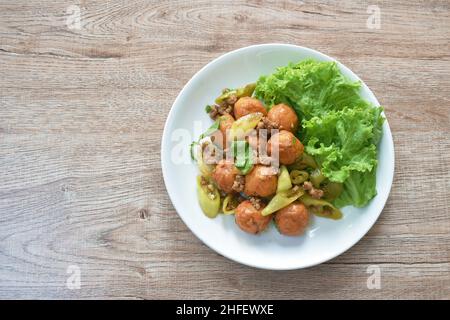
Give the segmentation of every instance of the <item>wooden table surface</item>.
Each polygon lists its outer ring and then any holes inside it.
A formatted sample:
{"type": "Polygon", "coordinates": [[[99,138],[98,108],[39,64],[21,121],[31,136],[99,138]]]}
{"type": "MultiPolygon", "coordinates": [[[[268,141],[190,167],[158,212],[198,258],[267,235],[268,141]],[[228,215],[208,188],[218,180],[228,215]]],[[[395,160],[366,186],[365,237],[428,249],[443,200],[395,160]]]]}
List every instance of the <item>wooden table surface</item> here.
{"type": "Polygon", "coordinates": [[[0,298],[239,298],[246,299],[313,298],[413,298],[450,299],[450,2],[446,0],[424,1],[172,1],[57,1],[1,0],[0,10],[0,298]],[[360,242],[344,254],[322,265],[303,270],[280,272],[259,270],[237,264],[213,252],[195,237],[177,215],[166,193],[160,166],[160,142],[165,119],[177,94],[192,75],[213,58],[238,47],[271,42],[291,43],[316,49],[339,59],[365,81],[385,108],[395,143],[396,171],[390,198],[378,222],[360,242]],[[372,270],[380,270],[381,287],[368,289],[367,282],[372,270]]]}

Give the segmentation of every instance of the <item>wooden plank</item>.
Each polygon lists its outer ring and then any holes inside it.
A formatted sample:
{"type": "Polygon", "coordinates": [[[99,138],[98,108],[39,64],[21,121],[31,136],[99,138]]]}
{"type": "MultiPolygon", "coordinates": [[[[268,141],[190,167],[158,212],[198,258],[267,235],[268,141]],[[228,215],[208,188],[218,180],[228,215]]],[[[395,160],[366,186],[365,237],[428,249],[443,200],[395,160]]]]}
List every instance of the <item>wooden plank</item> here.
{"type": "Polygon", "coordinates": [[[37,4],[19,0],[12,3],[0,1],[0,298],[239,298],[243,299],[314,298],[450,298],[450,97],[450,42],[450,5],[448,1],[377,1],[381,14],[380,30],[366,28],[368,1],[200,1],[193,4],[189,1],[81,1],[81,30],[70,30],[66,24],[69,1],[41,1],[37,4]],[[378,222],[360,242],[341,256],[320,266],[299,271],[273,272],[248,268],[227,260],[203,245],[187,228],[173,209],[164,187],[160,166],[160,139],[167,114],[176,95],[195,72],[218,55],[243,46],[268,42],[287,42],[314,48],[337,58],[361,77],[373,91],[384,107],[394,136],[396,159],[396,174],[390,198],[378,222]],[[380,266],[382,278],[381,290],[367,289],[367,268],[372,265],[380,266]],[[69,290],[66,285],[69,265],[80,266],[81,290],[69,290]]]}

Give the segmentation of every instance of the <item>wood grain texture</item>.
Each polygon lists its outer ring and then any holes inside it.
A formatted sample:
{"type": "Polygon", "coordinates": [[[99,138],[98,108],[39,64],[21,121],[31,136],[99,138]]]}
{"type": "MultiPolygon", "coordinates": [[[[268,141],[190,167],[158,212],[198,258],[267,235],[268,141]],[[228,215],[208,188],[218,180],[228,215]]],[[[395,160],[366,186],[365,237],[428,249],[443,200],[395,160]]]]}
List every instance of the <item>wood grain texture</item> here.
{"type": "Polygon", "coordinates": [[[194,1],[41,1],[3,1],[0,7],[0,298],[259,298],[264,299],[295,298],[409,298],[450,299],[450,3],[446,0],[424,1],[194,1]],[[396,174],[390,198],[378,222],[360,242],[344,254],[325,264],[304,270],[281,272],[259,270],[239,265],[222,257],[203,245],[187,228],[175,212],[165,190],[160,167],[160,143],[164,121],[176,95],[195,72],[212,59],[230,50],[253,44],[270,42],[292,43],[314,48],[339,59],[363,79],[384,106],[394,137],[396,160],[396,174]],[[366,285],[368,265],[378,265],[382,271],[381,290],[369,290],[366,285]],[[72,291],[66,287],[67,267],[75,264],[81,268],[81,289],[72,291]],[[368,5],[378,5],[381,11],[381,29],[366,28],[368,5]],[[80,6],[81,30],[69,29],[66,23],[70,4],[80,6]]]}

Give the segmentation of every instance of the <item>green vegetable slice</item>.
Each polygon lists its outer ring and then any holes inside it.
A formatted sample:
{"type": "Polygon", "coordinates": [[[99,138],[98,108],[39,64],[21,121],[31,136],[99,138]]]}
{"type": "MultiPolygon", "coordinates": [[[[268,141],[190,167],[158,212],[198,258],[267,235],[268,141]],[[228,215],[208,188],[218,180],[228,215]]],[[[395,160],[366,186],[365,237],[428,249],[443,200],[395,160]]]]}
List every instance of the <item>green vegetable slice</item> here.
{"type": "Polygon", "coordinates": [[[199,141],[204,138],[211,135],[212,134],[219,129],[220,124],[220,120],[218,118],[214,123],[214,124],[209,127],[204,133],[200,135],[197,141],[192,141],[190,145],[189,146],[191,159],[194,160],[199,160],[195,158],[195,155],[194,150],[195,146],[199,145],[199,141]]]}
{"type": "Polygon", "coordinates": [[[252,96],[254,91],[256,87],[256,83],[250,83],[243,87],[239,88],[236,90],[236,94],[238,98],[245,97],[247,96],[250,97],[252,96]]]}
{"type": "Polygon", "coordinates": [[[236,140],[241,140],[245,138],[252,130],[254,130],[262,118],[263,114],[258,112],[256,113],[252,113],[242,117],[235,121],[232,125],[229,131],[229,137],[231,141],[236,140]]]}
{"type": "Polygon", "coordinates": [[[327,178],[322,174],[322,173],[320,169],[316,169],[311,173],[310,178],[310,179],[312,183],[315,188],[320,188],[321,183],[327,178]]]}
{"type": "Polygon", "coordinates": [[[308,208],[311,212],[318,216],[332,219],[336,220],[342,218],[342,214],[340,210],[327,201],[320,199],[315,199],[308,195],[305,194],[301,196],[300,201],[304,203],[308,208]]]}
{"type": "Polygon", "coordinates": [[[209,136],[219,129],[220,124],[220,120],[218,118],[214,123],[214,124],[209,127],[204,133],[199,136],[199,140],[200,140],[208,136],[209,136]]]}
{"type": "Polygon", "coordinates": [[[194,147],[199,144],[197,141],[192,141],[190,145],[190,155],[192,160],[196,160],[194,153],[194,147]]]}
{"type": "Polygon", "coordinates": [[[197,176],[197,193],[200,206],[205,215],[210,218],[214,218],[218,215],[220,207],[220,195],[217,189],[213,184],[208,181],[208,185],[203,185],[202,182],[202,176],[197,176]]]}
{"type": "Polygon", "coordinates": [[[266,216],[275,212],[287,206],[299,198],[304,194],[304,190],[300,188],[296,187],[288,190],[276,193],[276,194],[262,211],[262,216],[266,216]]]}
{"type": "Polygon", "coordinates": [[[247,96],[252,96],[256,86],[256,83],[250,83],[252,84],[247,84],[246,86],[235,89],[227,90],[220,95],[219,97],[215,99],[215,104],[220,104],[226,100],[234,95],[238,98],[244,97],[247,96]]]}
{"type": "Polygon", "coordinates": [[[252,149],[247,141],[233,141],[231,145],[231,150],[235,160],[234,164],[237,169],[244,175],[251,171],[253,167],[253,160],[252,149]]]}
{"type": "Polygon", "coordinates": [[[215,166],[208,164],[204,161],[204,157],[202,148],[198,148],[198,152],[196,160],[197,160],[197,164],[200,172],[205,178],[209,178],[211,175],[215,166]]]}
{"type": "Polygon", "coordinates": [[[328,181],[322,189],[324,191],[324,195],[323,199],[330,202],[334,201],[337,198],[342,194],[343,188],[343,184],[341,183],[328,181]]]}
{"type": "Polygon", "coordinates": [[[290,174],[290,177],[293,184],[298,185],[308,180],[309,176],[308,172],[307,171],[299,170],[292,170],[290,174]]]}
{"type": "Polygon", "coordinates": [[[295,162],[291,165],[289,165],[289,168],[292,170],[296,169],[297,170],[303,170],[309,168],[316,169],[319,167],[318,166],[313,157],[304,152],[303,152],[302,156],[295,162]]]}
{"type": "Polygon", "coordinates": [[[237,201],[234,195],[230,194],[229,194],[224,198],[222,206],[222,212],[226,215],[231,215],[235,213],[235,210],[239,203],[237,201]]]}
{"type": "Polygon", "coordinates": [[[282,165],[280,168],[280,173],[278,178],[277,193],[291,189],[292,187],[291,179],[287,168],[285,167],[287,166],[282,165]]]}

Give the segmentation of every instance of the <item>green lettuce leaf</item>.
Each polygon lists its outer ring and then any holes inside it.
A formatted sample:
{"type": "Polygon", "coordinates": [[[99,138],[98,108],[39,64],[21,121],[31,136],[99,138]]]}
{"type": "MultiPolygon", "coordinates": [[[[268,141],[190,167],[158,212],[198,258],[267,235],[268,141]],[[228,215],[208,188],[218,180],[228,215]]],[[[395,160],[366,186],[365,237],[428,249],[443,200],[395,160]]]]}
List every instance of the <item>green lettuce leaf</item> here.
{"type": "Polygon", "coordinates": [[[376,167],[370,171],[366,172],[352,171],[349,177],[345,180],[343,192],[341,194],[334,202],[335,206],[340,208],[349,205],[353,205],[357,207],[362,207],[366,205],[370,199],[371,199],[377,194],[376,187],[376,167]]]}
{"type": "Polygon", "coordinates": [[[338,206],[353,204],[357,206],[363,206],[376,195],[375,186],[375,174],[377,163],[377,149],[374,142],[379,140],[383,120],[381,107],[372,107],[365,109],[352,109],[346,108],[342,110],[329,112],[320,118],[316,117],[304,122],[305,134],[304,142],[306,152],[314,157],[321,167],[323,175],[332,181],[344,183],[344,193],[334,202],[338,206]]]}

